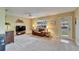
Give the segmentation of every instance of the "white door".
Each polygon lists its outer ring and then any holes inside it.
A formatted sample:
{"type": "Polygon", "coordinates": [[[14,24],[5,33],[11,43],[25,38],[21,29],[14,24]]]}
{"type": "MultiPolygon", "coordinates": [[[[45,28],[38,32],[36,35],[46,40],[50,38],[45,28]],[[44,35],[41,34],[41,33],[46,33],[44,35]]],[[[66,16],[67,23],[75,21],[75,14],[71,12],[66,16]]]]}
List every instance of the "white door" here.
{"type": "Polygon", "coordinates": [[[78,46],[79,44],[79,17],[77,17],[76,20],[76,42],[78,46]]]}
{"type": "Polygon", "coordinates": [[[72,20],[71,16],[68,16],[60,18],[59,23],[60,27],[59,25],[60,30],[59,28],[59,34],[61,38],[71,39],[72,29],[72,25],[71,18],[72,20]]]}

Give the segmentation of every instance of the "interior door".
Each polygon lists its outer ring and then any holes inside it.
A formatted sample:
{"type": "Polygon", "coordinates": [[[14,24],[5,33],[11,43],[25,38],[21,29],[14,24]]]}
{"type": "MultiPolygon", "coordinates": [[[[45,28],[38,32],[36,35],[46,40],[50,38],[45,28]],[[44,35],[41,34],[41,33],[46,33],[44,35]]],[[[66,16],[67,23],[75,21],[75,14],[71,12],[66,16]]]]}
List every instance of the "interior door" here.
{"type": "Polygon", "coordinates": [[[77,17],[76,20],[76,42],[79,47],[79,17],[77,17]]]}
{"type": "Polygon", "coordinates": [[[59,26],[60,30],[59,28],[59,34],[61,38],[71,39],[72,30],[72,26],[71,17],[69,16],[64,17],[60,18],[59,22],[59,26]]]}

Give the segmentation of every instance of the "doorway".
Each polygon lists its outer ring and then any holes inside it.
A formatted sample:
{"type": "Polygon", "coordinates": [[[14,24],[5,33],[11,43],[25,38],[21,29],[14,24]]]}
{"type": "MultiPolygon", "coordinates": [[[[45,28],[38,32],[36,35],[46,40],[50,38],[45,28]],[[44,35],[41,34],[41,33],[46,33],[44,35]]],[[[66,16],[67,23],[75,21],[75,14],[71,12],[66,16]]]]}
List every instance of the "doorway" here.
{"type": "Polygon", "coordinates": [[[79,47],[79,17],[77,17],[76,20],[76,43],[79,47]]]}
{"type": "Polygon", "coordinates": [[[72,20],[71,22],[72,18],[73,17],[67,16],[63,17],[61,17],[59,21],[59,35],[61,39],[69,39],[67,40],[72,39],[72,20]]]}

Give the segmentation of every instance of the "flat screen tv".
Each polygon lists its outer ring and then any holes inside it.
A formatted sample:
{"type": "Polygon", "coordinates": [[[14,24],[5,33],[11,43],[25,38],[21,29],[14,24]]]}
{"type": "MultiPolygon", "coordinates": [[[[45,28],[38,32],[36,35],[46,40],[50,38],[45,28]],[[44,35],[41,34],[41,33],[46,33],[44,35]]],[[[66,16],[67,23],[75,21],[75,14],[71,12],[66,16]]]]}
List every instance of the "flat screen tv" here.
{"type": "Polygon", "coordinates": [[[26,30],[26,26],[16,26],[16,32],[25,31],[26,30]]]}

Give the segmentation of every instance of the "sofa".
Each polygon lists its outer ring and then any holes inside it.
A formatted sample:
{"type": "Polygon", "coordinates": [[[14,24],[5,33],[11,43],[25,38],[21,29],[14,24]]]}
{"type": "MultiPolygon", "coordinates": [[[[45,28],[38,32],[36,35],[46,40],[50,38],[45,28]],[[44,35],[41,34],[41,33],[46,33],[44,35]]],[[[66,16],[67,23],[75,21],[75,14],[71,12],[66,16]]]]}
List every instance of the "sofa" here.
{"type": "Polygon", "coordinates": [[[45,29],[39,29],[38,31],[36,30],[32,30],[32,34],[35,35],[43,37],[50,37],[50,32],[45,31],[45,29]]]}

